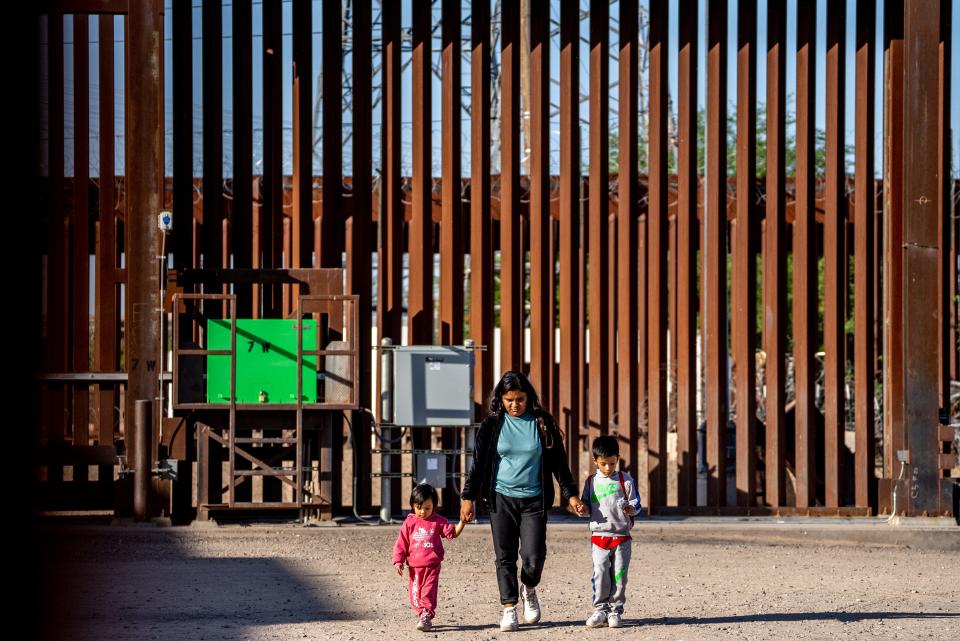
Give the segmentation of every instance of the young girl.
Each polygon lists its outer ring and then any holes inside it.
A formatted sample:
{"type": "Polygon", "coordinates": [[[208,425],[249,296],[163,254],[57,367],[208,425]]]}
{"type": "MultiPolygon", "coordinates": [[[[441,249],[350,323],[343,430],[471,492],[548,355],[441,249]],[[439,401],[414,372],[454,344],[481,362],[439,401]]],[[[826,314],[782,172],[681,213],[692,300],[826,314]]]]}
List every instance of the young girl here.
{"type": "Polygon", "coordinates": [[[444,554],[441,538],[452,539],[458,537],[466,526],[462,520],[454,526],[445,518],[433,512],[439,500],[437,490],[425,482],[414,487],[410,497],[410,504],[413,511],[402,524],[394,549],[392,560],[397,573],[402,577],[404,561],[409,568],[409,596],[411,604],[418,617],[417,630],[428,631],[432,628],[432,620],[435,615],[440,569],[444,554]]]}

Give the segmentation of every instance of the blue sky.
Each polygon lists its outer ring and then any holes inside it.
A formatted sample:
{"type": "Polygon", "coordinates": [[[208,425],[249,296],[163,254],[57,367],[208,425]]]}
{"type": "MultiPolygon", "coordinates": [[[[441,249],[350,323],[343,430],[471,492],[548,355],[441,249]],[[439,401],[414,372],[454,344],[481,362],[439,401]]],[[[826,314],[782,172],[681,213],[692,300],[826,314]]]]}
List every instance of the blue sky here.
{"type": "MultiPolygon", "coordinates": [[[[223,112],[225,153],[224,164],[225,175],[231,176],[232,80],[230,0],[225,0],[223,11],[223,112]]],[[[262,155],[261,119],[262,107],[261,2],[255,0],[253,15],[254,48],[253,55],[254,172],[259,174],[262,155]]],[[[202,20],[199,0],[194,0],[194,172],[200,176],[202,163],[202,61],[200,37],[202,20]]],[[[855,75],[854,66],[856,0],[848,0],[846,70],[846,142],[853,144],[855,75]]],[[[97,66],[98,26],[94,19],[90,22],[91,98],[91,174],[97,175],[99,142],[98,131],[99,107],[97,96],[99,77],[97,66]]],[[[818,0],[818,8],[816,121],[818,128],[825,128],[825,0],[818,0]]],[[[881,45],[883,0],[878,0],[878,40],[876,64],[876,172],[879,177],[882,164],[882,111],[883,65],[881,45]]],[[[172,21],[166,20],[165,76],[167,173],[172,174],[172,21]]],[[[67,16],[64,27],[65,46],[66,132],[69,144],[73,131],[73,17],[67,16]]],[[[757,97],[761,103],[765,97],[766,0],[759,0],[758,15],[757,97]]],[[[731,0],[729,9],[728,94],[731,110],[735,108],[736,89],[736,0],[731,0]]],[[[789,111],[793,111],[792,96],[795,86],[795,0],[788,0],[787,86],[789,111]]],[[[284,79],[283,93],[285,173],[292,171],[291,114],[292,82],[288,74],[284,79]]],[[[411,154],[410,71],[404,74],[402,163],[409,173],[411,154]]],[[[677,93],[677,0],[670,0],[669,87],[675,101],[677,93]]],[[[953,0],[952,87],[955,102],[960,81],[960,0],[953,0]]],[[[440,174],[440,81],[435,77],[432,90],[433,150],[434,174],[440,174]]],[[[123,131],[123,62],[122,43],[115,47],[116,131],[123,131]]],[[[292,6],[288,0],[283,3],[283,62],[290,69],[292,42],[291,32],[292,6]]],[[[313,0],[314,69],[322,67],[321,44],[321,0],[313,0]]],[[[954,176],[960,163],[960,108],[951,111],[954,176]]],[[[551,123],[551,171],[558,173],[559,119],[555,115],[551,123]]],[[[706,0],[700,0],[700,68],[705,70],[706,0]]],[[[469,176],[469,116],[462,111],[464,136],[462,171],[469,176]]],[[[588,44],[582,43],[580,79],[582,92],[589,86],[588,44]]],[[[588,158],[587,102],[580,107],[583,126],[581,137],[583,159],[588,158]]],[[[610,131],[617,131],[617,87],[611,88],[610,131]]],[[[551,44],[552,76],[555,80],[559,66],[559,35],[551,44]]],[[[119,134],[115,142],[118,174],[123,172],[123,145],[119,134]]],[[[72,176],[73,162],[72,144],[66,145],[66,173],[72,176]]],[[[705,73],[700,74],[699,100],[702,106],[706,100],[705,73]]],[[[409,0],[404,0],[402,24],[408,28],[410,20],[409,0]]],[[[122,19],[115,19],[115,38],[123,42],[122,19]]],[[[374,135],[373,166],[379,167],[379,142],[374,135]]],[[[344,161],[345,174],[351,172],[352,158],[347,145],[344,161]]],[[[462,65],[463,83],[469,85],[469,64],[465,58],[462,65]]],[[[379,131],[380,109],[373,109],[374,132],[379,131]]],[[[321,160],[318,146],[314,161],[315,173],[320,174],[321,160]]],[[[610,79],[616,81],[617,63],[611,59],[610,79]]],[[[589,36],[589,22],[581,23],[581,37],[589,36]]],[[[559,19],[558,2],[551,2],[552,17],[559,19]]],[[[618,1],[610,6],[611,19],[619,14],[618,1]]],[[[558,102],[558,86],[551,86],[552,101],[558,102]]],[[[439,44],[435,41],[433,56],[439,65],[439,44]]],[[[469,15],[469,0],[464,0],[463,17],[469,15]]],[[[434,9],[436,22],[440,19],[439,5],[434,9]]],[[[345,126],[350,127],[350,113],[345,114],[345,126]]],[[[583,10],[588,9],[588,0],[581,0],[583,10]]],[[[612,53],[618,48],[615,41],[610,43],[612,53]]],[[[469,38],[469,27],[464,27],[464,38],[469,38]]],[[[347,69],[351,63],[349,57],[344,61],[347,69]]],[[[166,0],[168,16],[171,0],[166,0]]],[[[411,54],[404,52],[404,61],[411,54]]]]}

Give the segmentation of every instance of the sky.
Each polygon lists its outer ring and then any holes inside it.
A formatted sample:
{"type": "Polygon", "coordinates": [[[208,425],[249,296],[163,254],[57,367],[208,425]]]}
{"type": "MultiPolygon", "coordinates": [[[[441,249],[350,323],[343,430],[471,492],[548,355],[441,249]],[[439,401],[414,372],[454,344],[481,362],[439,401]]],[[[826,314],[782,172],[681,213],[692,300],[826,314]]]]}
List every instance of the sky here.
{"type": "MultiPolygon", "coordinates": [[[[232,77],[231,0],[223,0],[223,79],[224,175],[232,175],[232,77]]],[[[253,60],[254,174],[262,170],[262,1],[253,1],[253,60]]],[[[193,54],[194,64],[194,167],[197,177],[202,174],[202,54],[200,36],[202,28],[201,0],[193,0],[194,24],[193,54]]],[[[91,175],[99,174],[98,23],[89,21],[90,72],[90,155],[91,175]]],[[[66,16],[64,25],[65,47],[65,90],[66,174],[73,175],[73,16],[66,16]]],[[[846,143],[853,144],[855,120],[854,115],[855,72],[854,65],[856,0],[847,1],[846,102],[846,143]]],[[[877,0],[876,97],[876,174],[880,176],[883,160],[882,92],[883,88],[882,30],[883,0],[877,0]]],[[[826,0],[818,0],[816,123],[819,129],[825,128],[825,78],[826,0]]],[[[172,175],[172,20],[165,20],[165,101],[166,173],[172,175]]],[[[115,97],[116,131],[123,132],[123,18],[115,18],[115,97]]],[[[736,108],[736,60],[737,0],[729,0],[728,99],[731,112],[736,108]]],[[[795,89],[796,0],[788,0],[787,83],[788,112],[794,112],[792,100],[795,89]]],[[[405,173],[411,173],[411,119],[410,68],[403,74],[403,120],[401,161],[405,173]]],[[[766,61],[765,57],[767,0],[758,0],[757,98],[762,103],[765,98],[766,61]]],[[[289,73],[283,79],[284,171],[292,174],[292,81],[289,73]]],[[[675,104],[677,93],[677,26],[678,0],[670,0],[670,29],[668,49],[669,90],[675,104]]],[[[435,175],[440,175],[440,79],[432,79],[433,165],[435,175]]],[[[960,0],[953,0],[952,88],[955,102],[960,80],[960,0]]],[[[292,67],[292,4],[287,0],[283,4],[283,34],[282,55],[285,68],[292,67]]],[[[321,42],[321,0],[313,0],[314,70],[322,69],[321,42]]],[[[551,47],[551,100],[558,103],[559,35],[555,32],[551,47]]],[[[550,127],[551,172],[559,172],[559,115],[553,114],[550,127]]],[[[951,110],[954,176],[960,166],[960,108],[951,110]]],[[[589,152],[588,102],[581,103],[581,152],[585,165],[589,152]]],[[[707,0],[700,0],[700,69],[705,71],[707,0]]],[[[583,41],[580,52],[580,81],[583,94],[589,86],[589,44],[583,41]]],[[[462,175],[470,175],[469,116],[464,109],[462,175]]],[[[617,130],[617,87],[610,88],[609,126],[612,134],[617,130]]],[[[117,174],[124,173],[122,132],[114,142],[117,156],[117,174]]],[[[706,104],[706,72],[699,74],[698,102],[706,104]]],[[[402,23],[406,30],[410,23],[410,0],[403,0],[402,23]]],[[[348,176],[352,169],[351,149],[346,145],[343,170],[348,176]]],[[[463,85],[469,86],[470,67],[465,57],[461,66],[463,85]]],[[[374,135],[373,168],[380,166],[379,139],[374,135]]],[[[314,158],[314,173],[321,174],[322,160],[318,144],[314,158]]],[[[614,0],[609,9],[614,29],[620,1],[614,0]]],[[[373,109],[374,132],[380,132],[380,108],[373,109]]],[[[614,83],[618,76],[616,60],[610,60],[610,79],[614,83]]],[[[559,21],[559,2],[552,0],[551,17],[559,21]]],[[[589,37],[589,21],[581,22],[581,38],[589,37]]],[[[439,65],[439,42],[434,39],[433,59],[439,65]]],[[[464,0],[463,17],[469,19],[469,0],[464,0]]],[[[611,54],[617,51],[616,35],[611,35],[611,54]]],[[[41,95],[42,119],[46,118],[45,95],[41,95]]],[[[439,3],[434,7],[435,21],[441,20],[439,3]]],[[[349,110],[344,115],[345,129],[351,126],[349,110]]],[[[589,0],[581,0],[582,11],[587,12],[589,0]]],[[[464,38],[469,39],[469,25],[463,25],[464,38]]],[[[379,64],[379,51],[374,51],[374,67],[379,64]]],[[[352,61],[348,54],[343,64],[348,70],[352,61]]],[[[496,157],[492,159],[495,172],[500,164],[496,157]]],[[[41,41],[46,42],[45,30],[41,25],[41,41]]],[[[401,55],[406,62],[411,53],[407,50],[401,55]]],[[[169,16],[171,0],[164,1],[169,16]]],[[[374,0],[374,15],[378,13],[378,2],[374,0]]],[[[375,29],[374,39],[379,41],[379,28],[375,29]]],[[[322,138],[323,132],[317,129],[316,138],[322,138]]],[[[648,7],[648,0],[641,0],[641,6],[648,7]]]]}

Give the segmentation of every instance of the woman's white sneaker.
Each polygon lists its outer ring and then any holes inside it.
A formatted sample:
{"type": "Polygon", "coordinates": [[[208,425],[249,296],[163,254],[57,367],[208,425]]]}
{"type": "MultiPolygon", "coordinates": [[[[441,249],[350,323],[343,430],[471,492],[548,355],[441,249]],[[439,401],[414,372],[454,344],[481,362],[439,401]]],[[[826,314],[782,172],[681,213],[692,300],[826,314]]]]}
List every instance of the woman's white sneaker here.
{"type": "Polygon", "coordinates": [[[519,626],[516,606],[504,608],[500,626],[501,631],[517,631],[519,626]]]}
{"type": "Polygon", "coordinates": [[[523,604],[523,613],[524,621],[529,624],[537,623],[541,618],[541,612],[537,594],[535,588],[529,588],[525,585],[521,584],[520,597],[523,604]]]}
{"type": "Polygon", "coordinates": [[[620,614],[616,612],[610,612],[607,618],[607,625],[611,628],[618,628],[622,627],[622,622],[620,614]]]}

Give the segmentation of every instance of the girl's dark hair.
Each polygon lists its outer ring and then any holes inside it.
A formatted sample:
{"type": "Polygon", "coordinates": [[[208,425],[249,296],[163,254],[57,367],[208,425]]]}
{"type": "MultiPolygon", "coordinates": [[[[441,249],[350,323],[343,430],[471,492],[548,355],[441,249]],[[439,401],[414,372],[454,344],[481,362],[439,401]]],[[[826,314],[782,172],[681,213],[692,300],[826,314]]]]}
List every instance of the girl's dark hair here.
{"type": "Polygon", "coordinates": [[[592,454],[594,458],[614,456],[619,456],[619,445],[616,437],[609,435],[603,435],[595,438],[592,447],[592,454]]]}
{"type": "Polygon", "coordinates": [[[439,498],[437,490],[431,485],[427,483],[422,483],[417,485],[412,489],[410,497],[410,505],[412,509],[414,505],[424,503],[427,499],[431,499],[435,509],[439,502],[439,498]]]}
{"type": "Polygon", "coordinates": [[[498,414],[505,411],[502,401],[503,395],[508,392],[518,390],[526,394],[527,398],[528,409],[535,415],[539,414],[542,410],[538,395],[526,376],[520,371],[506,371],[494,388],[489,399],[489,410],[491,414],[498,414]]]}
{"type": "Polygon", "coordinates": [[[507,371],[502,376],[500,380],[491,393],[488,406],[491,414],[499,416],[506,412],[502,400],[503,395],[511,391],[520,391],[526,394],[528,411],[534,415],[536,425],[540,432],[543,444],[548,449],[554,446],[553,435],[546,425],[546,420],[550,419],[552,425],[552,420],[542,408],[538,394],[524,373],[517,371],[507,371]]]}

